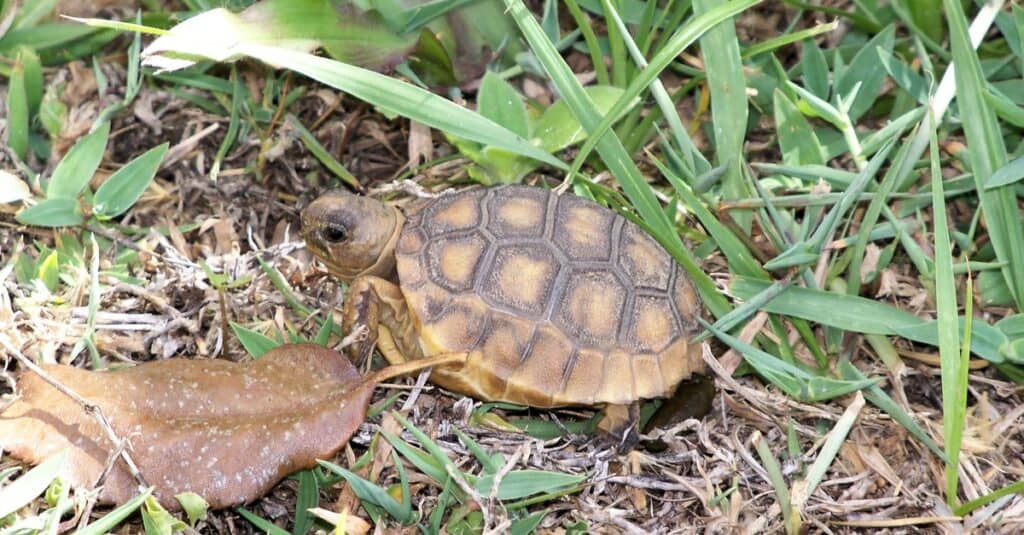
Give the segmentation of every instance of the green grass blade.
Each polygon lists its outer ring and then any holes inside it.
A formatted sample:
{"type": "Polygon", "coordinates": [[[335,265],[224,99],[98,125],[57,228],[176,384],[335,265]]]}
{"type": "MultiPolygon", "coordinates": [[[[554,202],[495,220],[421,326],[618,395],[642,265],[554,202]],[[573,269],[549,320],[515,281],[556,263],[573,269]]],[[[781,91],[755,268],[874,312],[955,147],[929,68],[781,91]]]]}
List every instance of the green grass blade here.
{"type": "Polygon", "coordinates": [[[761,461],[769,482],[774,490],[778,499],[779,504],[786,526],[788,526],[791,533],[793,526],[793,513],[791,500],[791,496],[780,466],[774,455],[770,450],[766,440],[759,433],[754,440],[755,449],[761,461]]]}
{"type": "Polygon", "coordinates": [[[946,212],[936,128],[933,117],[929,115],[932,198],[932,213],[935,259],[934,266],[936,305],[943,407],[943,436],[948,458],[946,464],[946,498],[949,505],[954,506],[957,502],[959,454],[964,422],[962,416],[965,411],[959,402],[962,397],[965,401],[966,393],[959,393],[959,381],[961,361],[958,318],[952,254],[946,212]]]}
{"type": "Polygon", "coordinates": [[[564,2],[571,15],[574,19],[584,38],[588,52],[595,70],[598,83],[602,85],[610,85],[611,79],[604,61],[603,53],[597,37],[588,16],[581,10],[576,0],[565,0],[564,2]]]}
{"type": "Polygon", "coordinates": [[[281,528],[269,521],[259,516],[245,508],[241,507],[235,509],[234,511],[251,523],[257,528],[268,535],[289,535],[289,532],[281,528]]]}
{"type": "Polygon", "coordinates": [[[66,452],[61,452],[51,457],[30,470],[13,482],[0,489],[0,518],[3,518],[25,506],[45,491],[58,475],[66,459],[66,452]]]}
{"type": "Polygon", "coordinates": [[[335,176],[350,186],[358,190],[362,190],[362,186],[358,179],[321,144],[314,134],[307,129],[298,118],[291,114],[287,114],[286,120],[290,127],[294,128],[302,142],[314,157],[335,176]]]}
{"type": "MultiPolygon", "coordinates": [[[[720,22],[733,16],[758,3],[761,0],[739,0],[737,1],[724,3],[693,19],[678,29],[649,61],[649,65],[638,73],[630,83],[622,97],[595,127],[587,128],[591,137],[581,147],[578,155],[574,161],[569,177],[573,176],[621,114],[631,105],[632,100],[640,95],[678,56],[686,48],[694,42],[704,33],[720,22]]],[[[697,168],[698,172],[702,173],[708,170],[697,168]]]]}
{"type": "Polygon", "coordinates": [[[58,164],[51,177],[46,193],[48,200],[59,197],[66,198],[74,198],[84,189],[100,164],[106,147],[110,129],[110,122],[104,122],[84,137],[79,139],[58,164]]]}
{"type": "Polygon", "coordinates": [[[486,145],[496,146],[517,154],[535,159],[559,169],[567,169],[567,165],[506,128],[472,111],[421,88],[376,72],[318,56],[250,43],[239,46],[241,51],[252,57],[273,65],[281,65],[374,105],[454,135],[486,145]]]}
{"type": "Polygon", "coordinates": [[[107,219],[115,217],[126,211],[136,202],[152,181],[169,147],[167,142],[151,149],[132,160],[112,175],[97,189],[94,199],[94,213],[101,219],[107,219]]]}
{"type": "Polygon", "coordinates": [[[7,107],[6,127],[7,135],[5,140],[7,145],[20,160],[25,160],[28,154],[30,113],[29,104],[26,88],[26,73],[24,68],[19,62],[14,65],[10,75],[7,90],[6,109],[7,107]]]}
{"type": "Polygon", "coordinates": [[[865,403],[864,397],[858,392],[853,399],[828,435],[815,460],[804,479],[795,482],[792,491],[792,498],[793,506],[798,512],[802,510],[812,494],[824,477],[829,467],[833,462],[865,403]]]}
{"type": "MultiPolygon", "coordinates": [[[[618,138],[613,135],[595,134],[602,120],[594,105],[543,30],[520,0],[504,0],[511,14],[523,33],[537,58],[582,126],[592,135],[590,139],[597,139],[594,146],[654,236],[689,274],[708,307],[717,316],[726,313],[730,308],[727,301],[718,293],[709,277],[702,271],[690,252],[684,248],[671,222],[663,211],[646,181],[618,138]]],[[[683,41],[692,42],[705,29],[753,4],[756,0],[745,0],[715,9],[680,30],[683,41]]],[[[616,117],[667,65],[671,58],[657,59],[663,55],[664,48],[633,81],[624,96],[632,94],[627,100],[620,98],[615,107],[622,106],[618,111],[612,110],[606,117],[616,117]]]]}
{"type": "MultiPolygon", "coordinates": [[[[660,80],[656,79],[650,85],[651,92],[669,127],[677,146],[682,148],[684,160],[688,165],[687,171],[691,174],[695,173],[694,153],[697,149],[682,122],[670,95],[660,80]]],[[[646,68],[648,64],[643,54],[633,40],[625,24],[611,5],[609,0],[604,0],[604,4],[609,17],[618,27],[621,36],[635,63],[641,68],[646,68]]]]}
{"type": "MultiPolygon", "coordinates": [[[[743,160],[743,147],[748,121],[748,107],[746,91],[746,83],[735,26],[731,19],[726,19],[705,32],[699,39],[709,89],[711,94],[712,123],[716,152],[716,165],[728,167],[722,179],[722,196],[728,200],[749,196],[752,192],[741,171],[743,160]]],[[[717,6],[724,5],[718,0],[695,0],[693,4],[696,15],[707,13],[717,6]]],[[[752,221],[752,214],[739,212],[732,215],[740,227],[748,232],[752,221]]]]}
{"type": "MultiPolygon", "coordinates": [[[[889,415],[920,441],[939,458],[945,460],[947,455],[923,428],[879,386],[873,386],[863,390],[864,395],[867,400],[889,415]]],[[[845,380],[862,380],[867,378],[856,367],[847,360],[842,360],[839,364],[837,370],[845,380]]]]}
{"type": "Polygon", "coordinates": [[[101,535],[110,532],[126,518],[136,511],[146,500],[153,493],[153,488],[147,488],[138,495],[82,529],[77,531],[75,535],[101,535]]]}
{"type": "MultiPolygon", "coordinates": [[[[983,213],[988,225],[989,235],[999,261],[1006,262],[1006,267],[1001,271],[1019,310],[1024,308],[1024,226],[1020,225],[1020,218],[1015,191],[1011,186],[987,190],[983,187],[992,174],[1007,163],[1007,154],[1001,131],[993,111],[985,98],[985,82],[978,57],[974,51],[969,38],[966,18],[961,4],[954,0],[943,0],[955,66],[956,96],[961,116],[971,118],[963,122],[971,166],[976,182],[983,213]]],[[[985,5],[981,10],[996,10],[996,5],[985,5]]]]}

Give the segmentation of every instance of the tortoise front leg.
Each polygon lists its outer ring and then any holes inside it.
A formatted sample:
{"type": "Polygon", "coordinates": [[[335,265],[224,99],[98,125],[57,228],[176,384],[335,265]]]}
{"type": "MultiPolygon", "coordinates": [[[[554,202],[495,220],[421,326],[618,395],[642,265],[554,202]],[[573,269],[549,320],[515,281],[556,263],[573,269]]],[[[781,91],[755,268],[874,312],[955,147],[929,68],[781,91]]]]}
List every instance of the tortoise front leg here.
{"type": "Polygon", "coordinates": [[[343,329],[347,334],[363,325],[368,329],[365,338],[349,346],[346,350],[351,358],[361,361],[369,358],[375,344],[390,364],[399,364],[409,360],[423,357],[418,342],[418,337],[405,298],[398,286],[384,279],[373,276],[363,276],[355,279],[350,285],[343,309],[343,329]]]}

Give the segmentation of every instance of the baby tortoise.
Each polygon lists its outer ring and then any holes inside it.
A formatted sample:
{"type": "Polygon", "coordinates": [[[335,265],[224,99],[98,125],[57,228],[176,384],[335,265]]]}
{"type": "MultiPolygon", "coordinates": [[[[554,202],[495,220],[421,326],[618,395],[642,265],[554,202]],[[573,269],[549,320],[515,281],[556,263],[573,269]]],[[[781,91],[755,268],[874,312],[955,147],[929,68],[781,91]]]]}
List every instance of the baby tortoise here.
{"type": "Polygon", "coordinates": [[[587,405],[605,405],[604,430],[624,438],[635,425],[637,400],[671,396],[678,383],[703,367],[700,344],[689,341],[697,334],[701,302],[683,269],[639,226],[606,208],[572,194],[559,195],[540,188],[516,185],[474,189],[415,202],[403,208],[336,190],[316,199],[302,212],[302,233],[310,249],[324,262],[331,274],[350,284],[343,312],[344,331],[365,324],[369,329],[366,340],[353,346],[356,356],[368,356],[375,345],[391,364],[442,353],[465,353],[465,365],[434,369],[430,380],[446,388],[482,400],[503,401],[540,408],[587,405]]]}

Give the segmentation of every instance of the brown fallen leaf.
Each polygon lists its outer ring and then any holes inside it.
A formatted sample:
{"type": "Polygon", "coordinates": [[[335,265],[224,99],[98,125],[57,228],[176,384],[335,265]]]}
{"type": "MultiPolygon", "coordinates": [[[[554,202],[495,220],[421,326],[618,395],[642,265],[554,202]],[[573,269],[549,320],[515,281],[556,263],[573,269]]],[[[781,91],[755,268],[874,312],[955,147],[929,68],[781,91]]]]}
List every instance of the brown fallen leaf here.
{"type": "MultiPolygon", "coordinates": [[[[343,446],[363,421],[373,387],[383,379],[429,365],[455,361],[458,356],[447,356],[445,360],[431,359],[382,370],[364,378],[343,355],[313,344],[288,344],[269,351],[259,359],[238,363],[222,360],[168,359],[113,371],[93,372],[63,365],[44,365],[43,372],[99,407],[118,436],[131,442],[129,453],[146,483],[155,487],[154,493],[165,507],[174,510],[181,508],[173,496],[189,490],[200,495],[214,508],[233,506],[255,499],[292,471],[314,466],[317,459],[329,458],[343,446]]],[[[73,486],[90,488],[96,484],[112,451],[112,443],[91,414],[35,373],[24,373],[17,384],[20,397],[0,415],[0,445],[14,457],[34,465],[61,451],[69,451],[61,477],[73,486]]],[[[139,486],[120,457],[102,483],[101,502],[121,504],[136,495],[139,486]]]]}

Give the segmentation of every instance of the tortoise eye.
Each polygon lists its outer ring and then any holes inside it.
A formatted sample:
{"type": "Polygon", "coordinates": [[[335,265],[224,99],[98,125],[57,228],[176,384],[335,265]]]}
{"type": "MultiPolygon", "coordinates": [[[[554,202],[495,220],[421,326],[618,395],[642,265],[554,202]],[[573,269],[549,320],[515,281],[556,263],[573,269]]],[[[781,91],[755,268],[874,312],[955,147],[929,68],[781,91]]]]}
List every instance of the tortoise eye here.
{"type": "Polygon", "coordinates": [[[322,229],[321,233],[324,240],[329,243],[338,243],[346,241],[348,238],[348,231],[343,225],[332,223],[322,229]]]}

